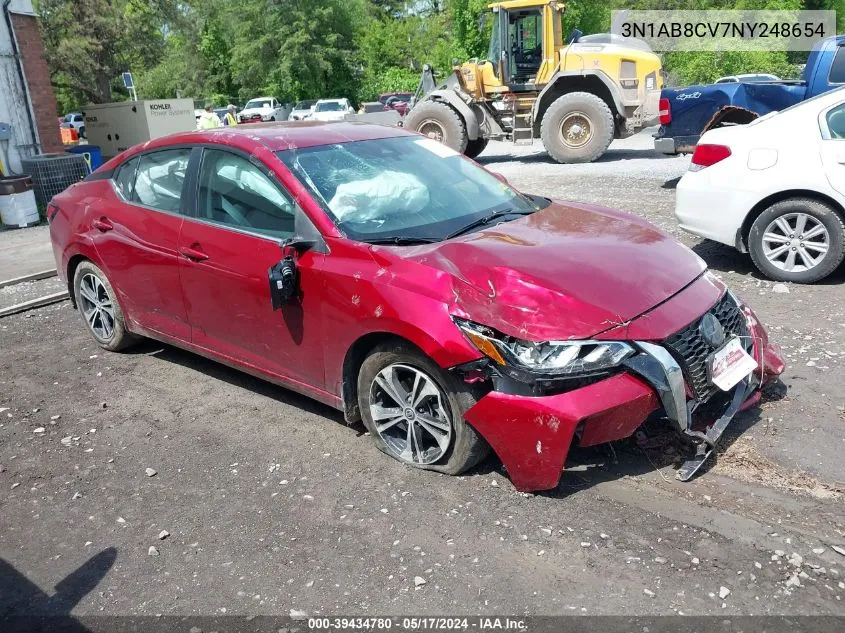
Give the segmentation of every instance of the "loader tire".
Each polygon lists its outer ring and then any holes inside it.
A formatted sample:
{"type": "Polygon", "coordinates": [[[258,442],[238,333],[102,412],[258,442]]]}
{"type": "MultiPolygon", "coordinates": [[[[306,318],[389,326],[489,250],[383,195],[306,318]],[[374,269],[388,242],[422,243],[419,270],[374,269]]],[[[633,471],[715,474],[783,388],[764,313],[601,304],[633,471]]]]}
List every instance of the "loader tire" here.
{"type": "Polygon", "coordinates": [[[560,163],[584,163],[594,161],[606,151],[614,136],[614,117],[608,105],[600,98],[590,93],[582,92],[574,92],[563,95],[553,102],[546,111],[541,121],[541,138],[546,149],[553,159],[560,163]]]}
{"type": "Polygon", "coordinates": [[[482,137],[476,138],[478,139],[468,141],[466,148],[465,148],[464,153],[468,158],[474,159],[482,153],[488,144],[488,140],[482,137]]]}
{"type": "Polygon", "coordinates": [[[415,106],[406,117],[404,127],[418,132],[423,135],[438,141],[449,147],[457,152],[462,153],[466,151],[468,141],[465,123],[454,109],[444,103],[433,101],[429,101],[415,106]]]}

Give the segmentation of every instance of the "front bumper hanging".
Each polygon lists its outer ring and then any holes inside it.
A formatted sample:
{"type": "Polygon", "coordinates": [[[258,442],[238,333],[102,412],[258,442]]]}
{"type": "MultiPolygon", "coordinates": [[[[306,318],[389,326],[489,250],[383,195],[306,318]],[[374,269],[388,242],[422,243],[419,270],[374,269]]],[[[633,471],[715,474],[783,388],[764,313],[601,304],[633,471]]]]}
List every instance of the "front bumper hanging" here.
{"type": "Polygon", "coordinates": [[[697,442],[696,455],[685,462],[677,472],[677,478],[682,481],[687,481],[692,478],[711,454],[717,442],[735,415],[760,384],[757,374],[753,372],[736,386],[730,404],[722,415],[704,432],[693,430],[691,423],[692,414],[695,401],[687,401],[685,382],[682,369],[675,359],[664,347],[646,342],[638,342],[637,346],[644,352],[627,360],[625,364],[633,372],[639,375],[652,385],[657,393],[667,418],[676,424],[679,431],[697,442]]]}

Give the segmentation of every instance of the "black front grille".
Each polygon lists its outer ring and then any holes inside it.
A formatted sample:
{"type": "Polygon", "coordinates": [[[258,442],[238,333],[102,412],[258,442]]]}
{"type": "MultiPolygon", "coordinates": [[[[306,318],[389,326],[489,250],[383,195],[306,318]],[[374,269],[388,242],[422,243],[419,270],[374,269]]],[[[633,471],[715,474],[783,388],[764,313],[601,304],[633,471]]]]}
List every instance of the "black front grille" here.
{"type": "MultiPolygon", "coordinates": [[[[717,389],[710,381],[708,375],[708,361],[711,354],[715,351],[702,337],[699,331],[700,318],[684,329],[666,339],[665,345],[682,367],[685,376],[697,399],[701,401],[708,400],[717,389]]],[[[718,303],[708,311],[722,324],[726,334],[726,340],[736,336],[743,337],[742,341],[746,350],[750,350],[753,343],[748,334],[746,319],[729,293],[726,293],[718,303]]]]}

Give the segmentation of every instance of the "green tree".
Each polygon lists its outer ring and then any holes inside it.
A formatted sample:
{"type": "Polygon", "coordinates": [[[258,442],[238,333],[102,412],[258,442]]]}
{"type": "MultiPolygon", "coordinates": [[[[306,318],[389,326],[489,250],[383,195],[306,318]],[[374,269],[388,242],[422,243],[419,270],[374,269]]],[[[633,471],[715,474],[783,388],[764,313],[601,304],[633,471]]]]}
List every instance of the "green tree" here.
{"type": "Polygon", "coordinates": [[[67,101],[103,103],[112,100],[112,91],[121,90],[117,81],[121,72],[142,70],[157,63],[164,49],[163,25],[178,15],[177,0],[36,0],[52,80],[62,98],[67,101]]]}
{"type": "Polygon", "coordinates": [[[232,78],[239,86],[240,97],[245,99],[260,93],[272,94],[286,100],[323,96],[354,97],[355,89],[356,48],[355,41],[367,13],[362,0],[322,0],[319,4],[308,0],[242,0],[230,16],[234,24],[234,36],[231,59],[232,78]]]}

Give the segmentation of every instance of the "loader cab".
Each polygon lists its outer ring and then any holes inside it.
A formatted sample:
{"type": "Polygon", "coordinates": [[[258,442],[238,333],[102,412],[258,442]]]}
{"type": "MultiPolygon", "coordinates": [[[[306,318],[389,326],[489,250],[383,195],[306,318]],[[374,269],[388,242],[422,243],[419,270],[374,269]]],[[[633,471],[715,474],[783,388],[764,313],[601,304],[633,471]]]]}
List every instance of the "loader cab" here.
{"type": "Polygon", "coordinates": [[[492,5],[493,23],[488,59],[492,62],[500,82],[515,92],[532,91],[548,82],[558,65],[558,51],[562,40],[560,10],[555,3],[539,2],[533,6],[522,6],[525,2],[506,3],[492,5]]]}

